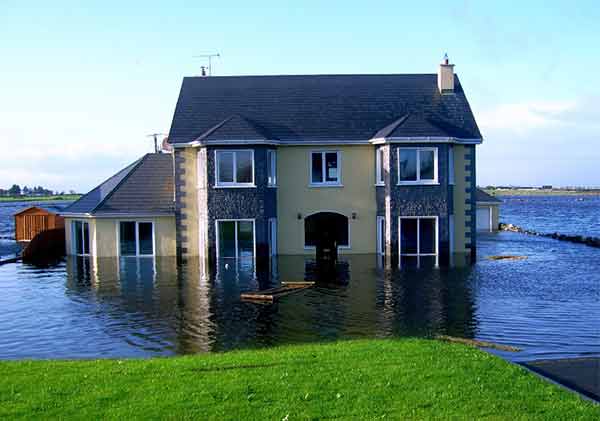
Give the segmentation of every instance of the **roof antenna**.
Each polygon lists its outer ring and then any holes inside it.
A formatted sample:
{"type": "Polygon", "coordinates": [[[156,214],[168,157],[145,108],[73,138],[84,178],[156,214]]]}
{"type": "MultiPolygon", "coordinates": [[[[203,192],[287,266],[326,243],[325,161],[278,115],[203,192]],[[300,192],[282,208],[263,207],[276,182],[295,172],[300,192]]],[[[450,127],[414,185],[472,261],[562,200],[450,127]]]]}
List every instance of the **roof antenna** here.
{"type": "MultiPolygon", "coordinates": [[[[216,53],[212,54],[204,54],[193,56],[193,58],[199,58],[208,59],[208,76],[212,76],[212,58],[220,58],[220,54],[219,53],[216,53]]],[[[201,66],[202,70],[202,76],[206,76],[205,67],[206,66],[201,66]]]]}
{"type": "Polygon", "coordinates": [[[156,137],[161,136],[166,136],[166,134],[162,133],[153,133],[146,136],[147,137],[153,137],[154,141],[154,147],[155,153],[159,153],[158,138],[156,137]]]}

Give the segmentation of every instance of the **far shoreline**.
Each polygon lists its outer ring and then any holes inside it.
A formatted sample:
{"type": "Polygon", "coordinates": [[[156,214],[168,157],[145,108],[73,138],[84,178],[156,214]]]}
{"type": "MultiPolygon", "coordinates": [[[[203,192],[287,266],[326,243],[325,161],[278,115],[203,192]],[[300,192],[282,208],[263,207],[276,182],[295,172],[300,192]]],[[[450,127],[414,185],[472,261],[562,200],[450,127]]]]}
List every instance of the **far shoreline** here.
{"type": "Polygon", "coordinates": [[[600,190],[573,190],[551,189],[482,189],[487,193],[493,196],[501,197],[504,196],[600,196],[600,190]]]}
{"type": "Polygon", "coordinates": [[[78,194],[61,195],[41,196],[32,196],[18,197],[14,196],[4,197],[0,197],[0,203],[23,202],[37,202],[60,201],[74,201],[80,198],[82,196],[78,194]]]}

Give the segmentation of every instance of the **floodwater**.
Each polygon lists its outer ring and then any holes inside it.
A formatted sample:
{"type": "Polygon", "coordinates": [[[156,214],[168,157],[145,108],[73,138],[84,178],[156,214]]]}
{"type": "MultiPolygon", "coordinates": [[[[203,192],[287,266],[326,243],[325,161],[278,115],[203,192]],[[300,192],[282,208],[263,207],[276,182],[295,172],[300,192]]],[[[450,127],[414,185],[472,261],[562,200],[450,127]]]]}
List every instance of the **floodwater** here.
{"type": "Polygon", "coordinates": [[[600,237],[600,195],[568,195],[564,196],[498,196],[503,202],[501,206],[501,222],[511,223],[521,227],[545,233],[558,232],[562,234],[600,237]]]}
{"type": "Polygon", "coordinates": [[[143,357],[209,352],[289,344],[361,338],[448,335],[473,338],[522,347],[523,352],[515,354],[498,352],[502,356],[518,361],[567,357],[600,356],[600,249],[515,233],[481,234],[478,239],[479,255],[476,264],[465,267],[386,270],[377,255],[342,256],[339,268],[341,282],[316,287],[284,297],[271,306],[240,301],[240,293],[276,285],[282,281],[309,279],[313,277],[313,262],[300,257],[282,257],[272,262],[271,269],[256,274],[251,262],[221,264],[212,271],[194,261],[180,266],[171,258],[138,258],[104,259],[70,258],[54,267],[42,268],[21,264],[0,265],[0,359],[143,357]],[[487,256],[502,254],[528,256],[525,260],[490,261],[487,256]]]}

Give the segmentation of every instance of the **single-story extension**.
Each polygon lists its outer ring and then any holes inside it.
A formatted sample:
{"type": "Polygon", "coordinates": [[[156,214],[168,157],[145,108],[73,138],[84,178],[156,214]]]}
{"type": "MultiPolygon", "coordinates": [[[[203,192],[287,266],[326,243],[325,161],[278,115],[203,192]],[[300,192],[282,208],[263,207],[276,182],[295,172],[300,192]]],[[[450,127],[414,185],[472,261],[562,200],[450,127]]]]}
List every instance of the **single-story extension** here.
{"type": "Polygon", "coordinates": [[[155,153],[146,155],[125,168],[89,192],[62,212],[65,222],[67,255],[89,255],[97,257],[132,256],[175,256],[176,252],[172,154],[155,153]]]}

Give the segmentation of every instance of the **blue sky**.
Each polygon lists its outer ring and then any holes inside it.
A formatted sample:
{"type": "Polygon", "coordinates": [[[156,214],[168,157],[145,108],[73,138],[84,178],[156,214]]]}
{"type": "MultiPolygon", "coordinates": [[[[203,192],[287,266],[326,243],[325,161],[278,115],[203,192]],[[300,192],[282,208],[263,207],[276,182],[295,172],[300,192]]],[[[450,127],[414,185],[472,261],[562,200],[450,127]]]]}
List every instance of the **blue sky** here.
{"type": "Polygon", "coordinates": [[[298,2],[293,7],[283,2],[195,2],[191,5],[174,1],[164,2],[103,1],[93,2],[0,1],[0,54],[2,66],[0,81],[0,140],[4,149],[0,157],[0,187],[16,184],[40,184],[56,189],[86,191],[152,148],[146,133],[168,131],[183,75],[197,75],[202,61],[192,56],[215,51],[223,55],[213,65],[215,75],[333,73],[434,73],[444,52],[448,53],[463,84],[486,141],[478,148],[478,184],[540,184],[600,186],[600,106],[600,55],[598,51],[600,7],[591,2],[497,2],[365,2],[298,2]]]}

